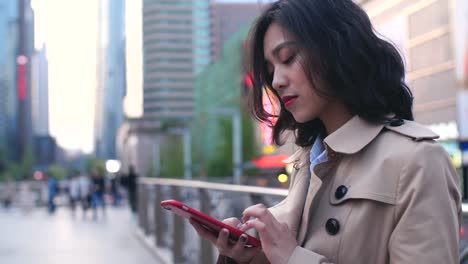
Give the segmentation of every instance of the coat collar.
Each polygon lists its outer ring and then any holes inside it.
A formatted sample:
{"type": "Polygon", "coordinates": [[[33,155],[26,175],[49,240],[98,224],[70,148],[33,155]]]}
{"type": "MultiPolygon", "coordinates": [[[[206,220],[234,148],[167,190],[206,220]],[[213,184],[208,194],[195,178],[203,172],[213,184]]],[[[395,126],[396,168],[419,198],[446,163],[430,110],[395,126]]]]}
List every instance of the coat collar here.
{"type": "MultiPolygon", "coordinates": [[[[328,159],[332,159],[332,152],[336,152],[346,154],[352,154],[357,152],[362,149],[372,141],[380,132],[384,128],[384,124],[377,124],[368,122],[356,115],[336,131],[325,138],[324,141],[325,147],[327,151],[328,159]]],[[[307,160],[311,147],[299,148],[293,155],[282,161],[285,163],[296,163],[301,167],[307,163],[307,160]]]]}
{"type": "Polygon", "coordinates": [[[339,153],[348,154],[352,154],[356,153],[362,149],[370,143],[381,131],[385,125],[376,123],[371,123],[363,119],[356,114],[354,117],[344,124],[344,125],[324,139],[325,144],[334,151],[339,153]]]}
{"type": "MultiPolygon", "coordinates": [[[[376,123],[372,123],[365,120],[357,115],[356,115],[334,132],[326,137],[324,140],[325,146],[329,160],[334,159],[335,154],[334,152],[345,154],[353,154],[358,152],[361,150],[374,140],[384,128],[417,141],[429,139],[437,139],[439,136],[424,126],[412,121],[404,120],[402,124],[394,126],[390,124],[376,123]]],[[[311,146],[297,150],[292,156],[282,162],[289,163],[293,162],[302,165],[307,163],[311,146]]]]}

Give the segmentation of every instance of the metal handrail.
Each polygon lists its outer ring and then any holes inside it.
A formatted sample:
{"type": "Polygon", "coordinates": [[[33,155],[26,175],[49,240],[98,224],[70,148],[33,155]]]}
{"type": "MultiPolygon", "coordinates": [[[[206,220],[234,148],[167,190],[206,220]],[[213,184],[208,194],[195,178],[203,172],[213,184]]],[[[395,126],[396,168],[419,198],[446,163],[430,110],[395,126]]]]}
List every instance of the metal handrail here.
{"type": "MultiPolygon", "coordinates": [[[[137,180],[139,185],[138,192],[138,224],[143,234],[149,236],[154,235],[154,244],[159,248],[167,248],[172,252],[171,256],[172,260],[165,261],[165,263],[183,263],[187,261],[184,248],[189,244],[186,243],[187,237],[185,228],[189,224],[180,217],[166,218],[168,215],[160,205],[161,201],[168,197],[185,202],[183,193],[182,189],[191,189],[198,192],[198,195],[190,196],[190,203],[195,199],[199,200],[199,210],[209,215],[213,214],[210,204],[210,191],[218,191],[228,193],[236,193],[245,196],[250,196],[251,201],[264,202],[259,196],[273,196],[282,199],[288,194],[288,190],[284,189],[217,183],[202,181],[185,180],[162,178],[154,178],[142,177],[137,180]],[[165,238],[169,232],[173,242],[168,242],[165,238]],[[169,225],[167,221],[173,222],[169,225]]],[[[211,243],[199,237],[198,242],[199,250],[199,254],[198,258],[192,259],[190,263],[214,264],[215,249],[211,243]]]]}
{"type": "Polygon", "coordinates": [[[215,183],[202,181],[183,180],[162,178],[140,178],[139,181],[140,183],[150,185],[159,185],[170,186],[185,187],[201,189],[205,189],[223,191],[239,192],[243,193],[260,194],[266,195],[281,196],[285,197],[288,193],[288,189],[272,188],[251,186],[228,184],[215,183]]]}

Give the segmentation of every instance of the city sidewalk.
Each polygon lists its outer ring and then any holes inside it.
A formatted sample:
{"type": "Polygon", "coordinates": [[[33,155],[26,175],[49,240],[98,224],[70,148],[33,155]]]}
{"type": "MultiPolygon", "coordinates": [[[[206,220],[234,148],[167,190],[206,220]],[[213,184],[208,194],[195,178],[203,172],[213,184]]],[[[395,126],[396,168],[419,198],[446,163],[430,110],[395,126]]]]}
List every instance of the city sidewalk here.
{"type": "Polygon", "coordinates": [[[135,235],[136,225],[127,208],[116,209],[108,208],[106,219],[92,220],[92,215],[89,211],[86,219],[82,217],[81,210],[77,210],[77,216],[73,217],[68,209],[59,208],[55,215],[48,215],[45,209],[37,209],[27,215],[16,209],[9,211],[0,210],[0,264],[53,264],[57,263],[76,264],[80,263],[93,264],[111,263],[115,264],[158,263],[158,261],[135,235]]]}

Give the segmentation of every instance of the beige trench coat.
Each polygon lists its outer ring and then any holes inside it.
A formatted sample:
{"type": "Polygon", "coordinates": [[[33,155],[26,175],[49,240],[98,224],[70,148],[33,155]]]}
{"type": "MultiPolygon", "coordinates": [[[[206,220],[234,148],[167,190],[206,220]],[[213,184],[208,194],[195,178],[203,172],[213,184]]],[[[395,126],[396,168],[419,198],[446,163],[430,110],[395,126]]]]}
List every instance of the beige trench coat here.
{"type": "MultiPolygon", "coordinates": [[[[289,194],[282,202],[270,209],[275,218],[287,224],[292,232],[296,235],[298,245],[289,260],[290,264],[329,264],[383,264],[387,263],[430,264],[453,264],[458,263],[459,228],[461,215],[461,196],[459,190],[459,178],[445,150],[433,140],[439,137],[431,131],[412,121],[397,120],[389,125],[371,124],[356,116],[338,130],[327,137],[324,141],[327,151],[328,161],[315,166],[311,176],[308,148],[302,149],[289,158],[288,162],[294,162],[295,172],[291,180],[289,194]]],[[[260,252],[251,263],[270,263],[264,254],[260,252]]],[[[217,263],[231,263],[230,259],[221,256],[217,263]]]]}

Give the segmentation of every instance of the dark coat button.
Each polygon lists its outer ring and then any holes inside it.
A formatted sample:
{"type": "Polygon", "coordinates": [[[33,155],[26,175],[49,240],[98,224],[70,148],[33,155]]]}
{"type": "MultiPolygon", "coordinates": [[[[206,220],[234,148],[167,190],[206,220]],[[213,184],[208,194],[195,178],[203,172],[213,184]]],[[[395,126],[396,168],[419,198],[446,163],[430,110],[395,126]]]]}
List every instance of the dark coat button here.
{"type": "Polygon", "coordinates": [[[326,229],[327,233],[333,236],[337,234],[338,233],[340,229],[340,225],[337,219],[331,218],[326,223],[326,229]]]}
{"type": "Polygon", "coordinates": [[[339,186],[336,190],[335,194],[335,198],[339,200],[343,198],[346,194],[348,190],[348,188],[346,186],[343,185],[339,186]]]}
{"type": "Polygon", "coordinates": [[[395,119],[390,122],[390,126],[395,127],[397,127],[403,125],[405,121],[402,119],[395,119]]]}

